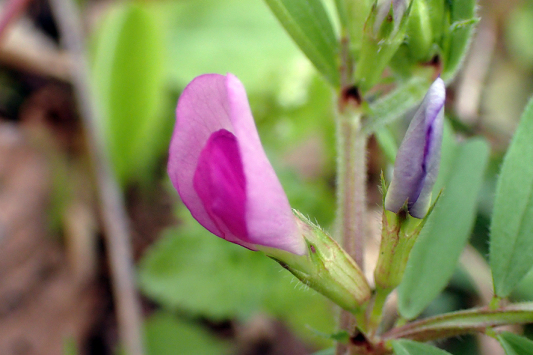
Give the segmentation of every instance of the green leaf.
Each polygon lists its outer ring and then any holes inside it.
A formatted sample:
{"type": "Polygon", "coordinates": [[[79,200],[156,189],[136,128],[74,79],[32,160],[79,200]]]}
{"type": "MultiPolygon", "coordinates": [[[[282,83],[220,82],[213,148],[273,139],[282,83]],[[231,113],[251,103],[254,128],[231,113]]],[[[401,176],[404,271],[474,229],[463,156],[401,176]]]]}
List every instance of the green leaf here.
{"type": "Polygon", "coordinates": [[[351,19],[350,18],[348,10],[348,5],[345,0],[335,0],[335,4],[340,23],[343,29],[346,29],[349,24],[351,19]]]}
{"type": "Polygon", "coordinates": [[[531,269],[523,278],[512,292],[511,297],[514,300],[525,301],[529,300],[533,300],[533,269],[531,269]]]}
{"type": "Polygon", "coordinates": [[[457,148],[453,142],[453,137],[444,139],[441,163],[441,170],[433,191],[435,197],[437,192],[443,189],[443,193],[435,207],[420,235],[411,253],[403,280],[399,287],[399,309],[402,316],[411,319],[419,315],[427,306],[445,287],[453,274],[459,257],[468,240],[476,216],[477,198],[483,182],[483,178],[489,154],[489,148],[486,142],[480,139],[471,139],[457,148]]]}
{"type": "Polygon", "coordinates": [[[210,355],[223,354],[227,353],[227,345],[210,334],[204,329],[197,325],[187,323],[167,312],[159,311],[151,316],[145,323],[145,331],[147,355],[172,355],[176,354],[185,355],[210,355]]]}
{"type": "Polygon", "coordinates": [[[531,100],[524,111],[521,120],[504,159],[497,185],[491,226],[490,241],[490,264],[493,275],[495,294],[500,297],[507,297],[521,280],[533,266],[533,215],[533,162],[533,100],[531,100]]]}
{"type": "Polygon", "coordinates": [[[416,342],[408,340],[396,340],[392,342],[395,355],[445,355],[450,353],[427,344],[416,342]]]}
{"type": "Polygon", "coordinates": [[[475,24],[479,21],[475,18],[476,8],[476,0],[456,0],[448,3],[450,4],[450,26],[447,32],[444,45],[444,65],[442,75],[443,80],[447,82],[451,81],[459,69],[469,48],[474,32],[475,24]]]}
{"type": "Polygon", "coordinates": [[[266,2],[280,22],[299,47],[315,66],[333,86],[339,87],[338,52],[338,41],[336,37],[331,23],[325,8],[320,0],[265,0],[266,2]]]}
{"type": "Polygon", "coordinates": [[[506,355],[533,355],[533,341],[521,336],[508,332],[503,332],[498,335],[498,340],[505,351],[506,355]]]}
{"type": "Polygon", "coordinates": [[[377,131],[386,125],[401,117],[405,113],[416,105],[420,103],[432,83],[427,79],[420,77],[413,77],[404,83],[400,84],[395,90],[371,104],[369,109],[370,115],[364,126],[364,131],[369,134],[377,131]]]}
{"type": "Polygon", "coordinates": [[[94,57],[93,70],[94,83],[103,118],[100,124],[116,174],[123,184],[135,179],[146,179],[150,169],[156,165],[155,149],[162,124],[160,110],[164,76],[162,34],[152,13],[143,4],[122,3],[111,11],[97,34],[94,57]]]}

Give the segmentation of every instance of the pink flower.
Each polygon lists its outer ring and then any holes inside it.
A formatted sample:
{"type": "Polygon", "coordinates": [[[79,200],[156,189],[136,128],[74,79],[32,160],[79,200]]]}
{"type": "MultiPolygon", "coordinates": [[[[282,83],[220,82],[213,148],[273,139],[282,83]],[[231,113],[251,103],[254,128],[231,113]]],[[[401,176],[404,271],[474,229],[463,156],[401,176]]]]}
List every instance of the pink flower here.
{"type": "Polygon", "coordinates": [[[279,249],[300,255],[306,254],[307,249],[304,238],[298,228],[287,198],[279,181],[262,148],[243,85],[234,75],[205,74],[195,78],[184,90],[178,102],[176,113],[176,122],[169,150],[168,173],[183,202],[197,221],[212,233],[231,242],[253,250],[261,246],[279,249]]]}

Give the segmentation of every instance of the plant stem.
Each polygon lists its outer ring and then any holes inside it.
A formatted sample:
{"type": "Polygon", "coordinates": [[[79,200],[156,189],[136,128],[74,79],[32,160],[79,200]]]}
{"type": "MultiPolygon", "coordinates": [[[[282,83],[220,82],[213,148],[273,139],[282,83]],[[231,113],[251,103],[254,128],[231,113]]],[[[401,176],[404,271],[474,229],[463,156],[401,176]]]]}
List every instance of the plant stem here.
{"type": "Polygon", "coordinates": [[[72,80],[85,132],[87,136],[89,152],[91,156],[97,184],[107,251],[111,270],[113,292],[120,338],[126,354],[131,355],[144,355],[141,308],[135,285],[134,268],[129,233],[129,228],[122,194],[113,173],[102,139],[96,127],[96,123],[99,119],[95,104],[91,94],[88,65],[85,52],[84,39],[81,28],[81,18],[76,5],[72,0],[52,0],[50,4],[59,28],[62,40],[73,59],[72,80]]]}
{"type": "Polygon", "coordinates": [[[380,325],[383,313],[383,309],[388,296],[391,292],[391,289],[384,289],[378,288],[375,295],[373,307],[370,316],[368,323],[369,323],[370,335],[372,337],[374,337],[380,325]]]}
{"type": "Polygon", "coordinates": [[[519,303],[493,310],[488,307],[477,308],[445,314],[413,322],[408,324],[391,330],[383,335],[382,340],[387,340],[403,338],[419,341],[428,341],[443,338],[472,333],[478,331],[484,332],[486,328],[490,327],[513,324],[523,324],[533,322],[533,302],[519,303]]]}
{"type": "Polygon", "coordinates": [[[366,136],[360,132],[360,115],[355,115],[352,117],[341,116],[338,120],[338,141],[339,139],[337,190],[337,222],[340,229],[340,234],[341,244],[351,257],[354,259],[361,269],[363,269],[364,257],[365,217],[366,211],[366,136]]]}
{"type": "MultiPolygon", "coordinates": [[[[357,103],[357,97],[347,95],[351,93],[344,91],[339,101],[339,109],[337,113],[337,140],[338,144],[337,177],[337,221],[339,241],[343,247],[363,271],[365,228],[366,196],[366,147],[367,137],[361,130],[362,111],[357,103]]],[[[355,328],[355,319],[349,312],[342,311],[340,317],[340,328],[352,332],[355,328]]],[[[340,344],[337,349],[337,355],[346,353],[346,347],[340,344]]]]}

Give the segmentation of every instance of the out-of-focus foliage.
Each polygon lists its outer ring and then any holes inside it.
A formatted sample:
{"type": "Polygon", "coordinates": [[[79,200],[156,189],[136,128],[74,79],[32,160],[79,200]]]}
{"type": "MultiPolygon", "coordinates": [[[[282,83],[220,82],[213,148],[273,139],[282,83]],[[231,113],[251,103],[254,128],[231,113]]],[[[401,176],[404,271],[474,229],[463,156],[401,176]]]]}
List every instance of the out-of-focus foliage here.
{"type": "Polygon", "coordinates": [[[439,176],[432,192],[435,197],[442,188],[442,194],[435,208],[423,230],[411,253],[404,278],[399,288],[399,309],[403,317],[412,319],[419,315],[430,302],[445,288],[453,274],[459,257],[467,242],[471,232],[476,214],[477,200],[482,183],[489,153],[488,145],[483,139],[475,138],[469,140],[460,145],[456,143],[449,127],[443,138],[443,148],[439,176]]]}
{"type": "Polygon", "coordinates": [[[148,355],[173,355],[177,354],[184,355],[216,355],[227,354],[229,345],[221,340],[216,338],[205,329],[198,325],[192,323],[188,323],[168,312],[159,311],[151,315],[145,325],[146,350],[148,355]]]}
{"type": "Polygon", "coordinates": [[[338,86],[340,81],[338,68],[339,64],[338,56],[339,50],[339,44],[335,34],[330,20],[321,0],[266,0],[272,11],[289,34],[300,48],[307,56],[316,67],[334,87],[338,86]]]}
{"type": "Polygon", "coordinates": [[[377,140],[380,147],[389,163],[395,164],[394,163],[398,148],[398,144],[397,144],[394,136],[391,131],[389,127],[383,127],[376,131],[375,134],[377,140]]]}
{"type": "Polygon", "coordinates": [[[168,79],[182,88],[195,77],[202,73],[215,73],[224,74],[230,72],[237,76],[244,84],[248,93],[270,93],[278,88],[280,81],[286,74],[292,63],[302,56],[271,13],[266,5],[261,1],[233,0],[197,0],[195,1],[184,1],[162,2],[153,4],[153,9],[165,30],[165,43],[169,58],[168,69],[168,79]]]}
{"type": "Polygon", "coordinates": [[[507,42],[507,46],[512,56],[512,59],[521,65],[525,68],[529,69],[533,68],[533,36],[529,35],[533,32],[533,3],[529,2],[523,2],[520,5],[513,9],[507,21],[505,36],[507,42]]]}
{"type": "Polygon", "coordinates": [[[93,73],[95,87],[103,119],[100,125],[118,179],[124,184],[134,181],[138,182],[149,179],[149,172],[155,168],[156,156],[161,152],[154,148],[159,147],[157,137],[161,135],[162,120],[166,117],[161,114],[162,94],[164,75],[164,51],[163,36],[156,17],[142,4],[123,3],[114,8],[108,15],[98,33],[95,42],[93,73]]]}

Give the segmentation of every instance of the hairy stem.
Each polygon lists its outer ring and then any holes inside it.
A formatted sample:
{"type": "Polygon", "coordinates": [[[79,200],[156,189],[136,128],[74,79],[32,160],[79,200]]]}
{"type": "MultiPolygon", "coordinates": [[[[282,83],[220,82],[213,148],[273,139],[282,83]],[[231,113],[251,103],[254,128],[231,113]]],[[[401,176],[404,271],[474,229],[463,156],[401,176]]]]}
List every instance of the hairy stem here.
{"type": "MultiPolygon", "coordinates": [[[[350,96],[348,91],[344,91],[341,95],[337,117],[337,138],[338,146],[337,177],[337,221],[339,241],[348,254],[354,259],[361,269],[363,269],[364,255],[366,198],[366,136],[361,130],[361,120],[362,114],[357,103],[357,97],[350,96]]],[[[355,329],[355,318],[346,311],[341,311],[339,328],[351,331],[355,329]]],[[[337,349],[337,355],[346,353],[346,348],[341,343],[337,349]]]]}
{"type": "Polygon", "coordinates": [[[533,302],[514,304],[497,309],[491,309],[488,307],[477,308],[445,314],[413,322],[408,324],[391,330],[383,335],[382,339],[387,340],[403,338],[419,341],[427,341],[471,333],[479,331],[485,331],[486,328],[491,327],[512,324],[523,324],[533,322],[533,302]]]}
{"type": "Polygon", "coordinates": [[[366,136],[361,133],[360,129],[360,116],[349,117],[341,116],[338,121],[338,137],[339,141],[337,187],[337,221],[339,230],[340,242],[349,255],[354,259],[361,269],[363,269],[364,255],[363,256],[365,228],[364,218],[366,210],[366,136]]]}

